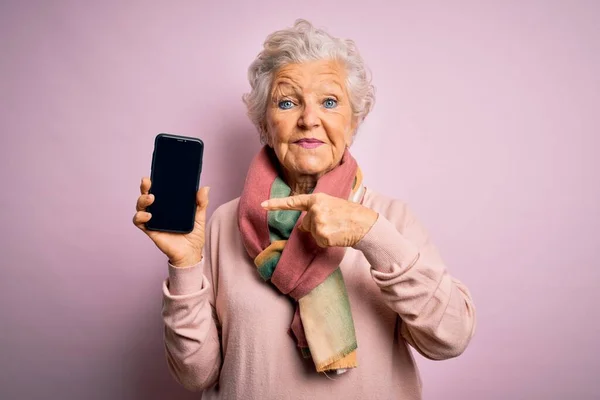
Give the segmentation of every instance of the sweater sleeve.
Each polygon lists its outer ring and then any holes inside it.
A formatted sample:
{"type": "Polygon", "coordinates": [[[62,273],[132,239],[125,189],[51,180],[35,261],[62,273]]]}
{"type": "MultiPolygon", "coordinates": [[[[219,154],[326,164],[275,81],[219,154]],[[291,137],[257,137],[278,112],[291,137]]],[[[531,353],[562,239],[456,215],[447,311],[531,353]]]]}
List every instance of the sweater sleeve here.
{"type": "Polygon", "coordinates": [[[475,311],[471,297],[466,287],[450,275],[424,228],[405,207],[403,223],[400,230],[381,214],[369,232],[354,247],[362,252],[370,263],[372,277],[380,289],[388,306],[398,314],[402,321],[400,333],[407,342],[421,354],[429,359],[440,360],[458,356],[465,350],[474,333],[475,327],[475,311]]]}
{"type": "MultiPolygon", "coordinates": [[[[201,391],[214,385],[218,380],[222,361],[219,326],[220,326],[215,309],[214,291],[211,283],[212,279],[210,253],[207,245],[204,251],[205,256],[201,262],[193,266],[178,268],[169,263],[169,277],[163,283],[163,304],[162,315],[164,323],[164,342],[168,367],[177,382],[190,391],[201,391]]],[[[209,243],[208,235],[206,242],[209,243]]]]}

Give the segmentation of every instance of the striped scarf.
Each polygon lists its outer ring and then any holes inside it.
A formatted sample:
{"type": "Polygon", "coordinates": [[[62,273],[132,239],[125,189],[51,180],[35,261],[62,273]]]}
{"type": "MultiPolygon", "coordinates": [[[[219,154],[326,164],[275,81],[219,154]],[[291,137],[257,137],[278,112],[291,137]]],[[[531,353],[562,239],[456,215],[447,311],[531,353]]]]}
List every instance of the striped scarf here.
{"type": "MultiPolygon", "coordinates": [[[[263,280],[269,281],[282,293],[295,299],[295,313],[291,323],[290,332],[305,358],[312,358],[318,372],[335,371],[342,372],[346,369],[357,367],[357,343],[350,305],[343,277],[339,266],[346,249],[338,247],[320,248],[309,233],[298,230],[305,212],[284,210],[267,212],[259,205],[264,200],[289,196],[292,190],[279,176],[276,159],[271,149],[265,146],[253,160],[248,172],[238,211],[238,221],[244,245],[263,280]]],[[[362,173],[347,149],[339,165],[319,179],[313,193],[324,193],[353,201],[360,202],[363,194],[362,173]]]]}

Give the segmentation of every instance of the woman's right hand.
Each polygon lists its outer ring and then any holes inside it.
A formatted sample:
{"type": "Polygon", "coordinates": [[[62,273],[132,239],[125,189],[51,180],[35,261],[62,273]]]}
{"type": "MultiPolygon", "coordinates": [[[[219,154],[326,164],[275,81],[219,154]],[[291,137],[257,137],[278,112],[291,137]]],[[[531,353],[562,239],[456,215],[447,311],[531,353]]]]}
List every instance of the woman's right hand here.
{"type": "Polygon", "coordinates": [[[151,218],[151,214],[145,211],[147,207],[153,203],[154,199],[154,195],[149,193],[151,182],[148,177],[144,177],[141,182],[140,189],[141,194],[137,200],[136,209],[137,211],[133,219],[133,223],[140,229],[145,232],[156,245],[168,258],[170,263],[176,267],[184,267],[197,264],[202,258],[202,252],[205,240],[206,211],[208,204],[208,197],[209,187],[202,187],[197,193],[196,200],[197,204],[194,227],[192,232],[186,234],[155,231],[146,229],[145,225],[151,218]]]}

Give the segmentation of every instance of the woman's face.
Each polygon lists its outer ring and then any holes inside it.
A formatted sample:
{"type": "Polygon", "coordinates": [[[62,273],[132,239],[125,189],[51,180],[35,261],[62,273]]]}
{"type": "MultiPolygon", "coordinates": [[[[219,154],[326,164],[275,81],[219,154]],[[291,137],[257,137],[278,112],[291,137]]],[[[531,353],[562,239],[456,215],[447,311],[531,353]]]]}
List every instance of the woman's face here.
{"type": "Polygon", "coordinates": [[[267,108],[267,117],[268,145],[272,147],[279,161],[288,173],[296,175],[309,175],[319,177],[339,164],[346,147],[350,145],[355,127],[355,123],[345,83],[345,68],[336,61],[323,60],[307,63],[287,65],[278,70],[272,84],[270,102],[267,108]]]}

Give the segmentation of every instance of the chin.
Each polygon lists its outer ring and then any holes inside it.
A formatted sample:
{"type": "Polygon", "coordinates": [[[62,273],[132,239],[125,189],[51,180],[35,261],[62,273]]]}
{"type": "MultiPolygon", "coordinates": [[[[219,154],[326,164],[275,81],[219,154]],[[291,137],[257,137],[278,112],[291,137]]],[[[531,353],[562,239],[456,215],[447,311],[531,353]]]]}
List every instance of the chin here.
{"type": "Polygon", "coordinates": [[[300,160],[295,166],[295,171],[300,174],[307,175],[317,175],[321,174],[325,172],[329,169],[329,164],[325,163],[320,160],[307,159],[305,160],[300,160]]]}

